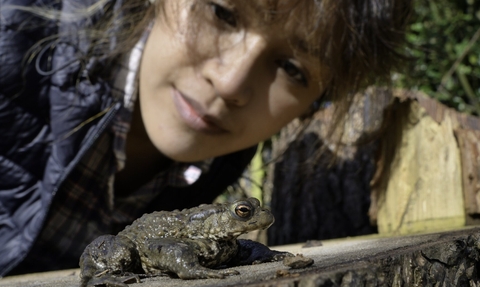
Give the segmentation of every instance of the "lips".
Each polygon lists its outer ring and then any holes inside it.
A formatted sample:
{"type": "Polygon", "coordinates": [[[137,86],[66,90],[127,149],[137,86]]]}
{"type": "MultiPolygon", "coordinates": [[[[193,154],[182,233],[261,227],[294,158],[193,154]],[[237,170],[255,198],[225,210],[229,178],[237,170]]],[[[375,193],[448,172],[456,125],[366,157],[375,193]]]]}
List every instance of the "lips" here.
{"type": "Polygon", "coordinates": [[[188,98],[179,91],[174,88],[172,94],[174,103],[179,115],[190,128],[197,131],[208,134],[218,134],[225,133],[228,131],[222,127],[220,120],[212,116],[208,115],[203,107],[197,102],[192,99],[188,98]]]}

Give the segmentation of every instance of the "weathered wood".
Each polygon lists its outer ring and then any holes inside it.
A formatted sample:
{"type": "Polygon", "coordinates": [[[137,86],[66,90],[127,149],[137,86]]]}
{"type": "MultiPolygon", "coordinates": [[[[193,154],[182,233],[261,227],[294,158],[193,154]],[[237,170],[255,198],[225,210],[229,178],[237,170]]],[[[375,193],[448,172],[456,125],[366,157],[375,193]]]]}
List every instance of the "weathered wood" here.
{"type": "MultiPolygon", "coordinates": [[[[308,165],[309,158],[315,157],[315,153],[321,142],[314,133],[309,133],[300,140],[291,145],[283,157],[276,165],[274,182],[275,188],[271,202],[271,207],[277,223],[267,230],[268,234],[268,244],[273,245],[301,242],[311,239],[326,239],[374,233],[375,229],[370,223],[367,213],[370,205],[369,194],[369,182],[374,170],[374,163],[371,157],[359,156],[349,159],[338,161],[332,167],[328,167],[333,158],[332,152],[326,151],[320,156],[315,164],[308,165]]],[[[375,146],[365,146],[361,155],[372,154],[375,146]]]]}
{"type": "MultiPolygon", "coordinates": [[[[302,254],[313,259],[315,263],[310,267],[299,269],[291,269],[279,262],[236,267],[241,274],[223,279],[185,280],[162,277],[143,279],[143,283],[136,283],[128,286],[135,287],[146,287],[169,286],[173,287],[228,286],[253,286],[257,287],[278,286],[317,286],[321,287],[334,286],[370,287],[375,286],[469,286],[480,286],[479,270],[480,262],[480,228],[471,228],[449,232],[386,238],[355,238],[337,241],[325,241],[322,247],[301,248],[301,245],[285,246],[280,249],[302,254]]],[[[63,287],[78,286],[78,270],[69,270],[62,273],[57,272],[42,274],[36,274],[0,279],[0,287],[63,287]]]]}
{"type": "Polygon", "coordinates": [[[324,261],[315,267],[302,272],[295,278],[296,272],[291,272],[286,279],[275,279],[247,285],[261,287],[273,286],[332,287],[393,286],[397,287],[408,286],[457,286],[464,287],[480,286],[479,272],[478,268],[480,261],[480,238],[479,229],[424,235],[390,238],[357,243],[353,241],[349,246],[348,241],[336,247],[345,249],[338,253],[336,258],[325,256],[324,261]],[[338,264],[332,266],[333,261],[338,264]]]}
{"type": "Polygon", "coordinates": [[[380,145],[380,156],[377,160],[377,172],[372,181],[372,205],[370,211],[371,222],[378,222],[379,232],[392,232],[403,233],[450,228],[479,223],[477,215],[479,211],[477,194],[480,189],[478,181],[480,168],[479,154],[480,118],[460,113],[419,92],[395,90],[394,95],[398,101],[388,108],[390,126],[387,130],[380,145]],[[458,207],[463,204],[463,211],[458,207]]]}
{"type": "Polygon", "coordinates": [[[310,239],[321,239],[341,236],[362,234],[366,229],[351,226],[360,226],[356,221],[363,220],[365,200],[362,196],[370,189],[370,203],[368,215],[372,226],[377,226],[380,233],[406,234],[429,230],[441,230],[480,223],[480,182],[480,118],[460,113],[419,92],[378,88],[369,88],[362,94],[357,95],[348,117],[343,124],[343,134],[336,134],[339,141],[329,140],[328,123],[335,109],[328,108],[316,113],[307,129],[299,137],[300,122],[295,122],[282,131],[273,145],[274,158],[279,157],[270,171],[265,190],[271,189],[272,210],[282,223],[269,231],[273,244],[281,244],[310,239]],[[352,218],[350,222],[343,220],[346,207],[351,210],[352,218]],[[308,222],[312,228],[297,229],[298,222],[308,222]],[[331,225],[328,220],[338,215],[337,224],[331,225]],[[357,207],[352,209],[349,200],[356,202],[357,207]],[[357,196],[349,196],[354,188],[357,196]],[[369,161],[375,161],[375,165],[371,167],[369,161]],[[323,147],[320,158],[316,156],[323,147]],[[304,219],[306,213],[312,219],[304,219]],[[323,211],[327,209],[330,217],[323,211]],[[370,185],[364,186],[369,179],[370,185]]]}
{"type": "Polygon", "coordinates": [[[466,212],[470,215],[476,215],[480,214],[480,131],[459,128],[455,130],[455,135],[459,144],[462,164],[462,171],[463,189],[465,197],[465,206],[466,212]]]}
{"type": "Polygon", "coordinates": [[[389,89],[369,88],[364,93],[356,96],[347,118],[343,125],[345,130],[338,141],[328,136],[334,109],[328,108],[318,111],[313,117],[305,130],[301,130],[301,123],[297,120],[282,130],[277,140],[273,141],[273,157],[275,161],[270,168],[265,186],[266,202],[270,202],[277,223],[268,230],[269,244],[277,245],[303,241],[311,239],[326,239],[367,234],[376,232],[376,227],[370,224],[368,213],[370,205],[370,181],[375,169],[375,157],[377,142],[370,140],[380,133],[383,123],[383,112],[386,106],[390,105],[393,97],[389,89]]]}
{"type": "Polygon", "coordinates": [[[380,233],[397,233],[404,234],[424,231],[452,229],[465,226],[464,197],[462,190],[462,183],[460,155],[456,139],[453,133],[452,120],[448,115],[444,116],[441,124],[434,121],[417,101],[407,101],[398,108],[396,120],[398,124],[387,130],[384,140],[397,139],[395,153],[389,165],[388,180],[384,192],[379,193],[378,202],[378,229],[380,233]],[[391,133],[400,135],[388,135],[391,133]]]}
{"type": "Polygon", "coordinates": [[[403,103],[403,101],[412,100],[417,101],[425,110],[428,115],[434,120],[438,123],[440,123],[447,117],[452,120],[452,126],[455,128],[460,128],[468,130],[475,130],[480,131],[480,120],[478,117],[459,112],[453,109],[454,108],[449,108],[436,100],[431,98],[423,92],[416,91],[412,91],[401,89],[397,89],[393,91],[394,97],[400,99],[403,103]]]}

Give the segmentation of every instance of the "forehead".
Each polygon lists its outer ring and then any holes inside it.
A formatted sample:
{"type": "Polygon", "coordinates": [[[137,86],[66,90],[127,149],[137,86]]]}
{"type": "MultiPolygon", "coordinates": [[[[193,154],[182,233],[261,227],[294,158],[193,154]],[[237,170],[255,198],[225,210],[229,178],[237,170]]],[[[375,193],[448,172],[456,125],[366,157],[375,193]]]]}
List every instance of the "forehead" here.
{"type": "Polygon", "coordinates": [[[291,44],[303,52],[313,53],[314,47],[320,36],[321,31],[319,23],[320,13],[320,8],[316,1],[310,0],[256,0],[254,1],[236,0],[231,1],[240,12],[245,13],[248,18],[249,23],[259,29],[281,33],[291,41],[291,44]]]}
{"type": "Polygon", "coordinates": [[[315,1],[309,0],[253,0],[249,1],[241,0],[230,0],[234,5],[240,9],[243,9],[247,11],[264,24],[272,24],[280,22],[291,22],[293,21],[298,23],[300,20],[304,24],[308,24],[309,20],[313,20],[316,8],[315,1]]]}

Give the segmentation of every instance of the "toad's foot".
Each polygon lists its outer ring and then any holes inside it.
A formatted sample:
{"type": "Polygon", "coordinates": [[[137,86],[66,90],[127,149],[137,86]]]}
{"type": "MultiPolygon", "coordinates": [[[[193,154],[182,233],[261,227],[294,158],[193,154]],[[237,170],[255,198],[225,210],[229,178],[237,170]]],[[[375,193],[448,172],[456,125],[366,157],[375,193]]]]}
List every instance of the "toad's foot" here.
{"type": "Polygon", "coordinates": [[[282,261],[287,257],[294,257],[294,254],[293,254],[289,252],[285,252],[273,250],[271,250],[271,253],[273,256],[261,258],[262,259],[258,259],[252,262],[252,264],[258,264],[268,262],[275,262],[282,261]]]}
{"type": "Polygon", "coordinates": [[[95,277],[91,279],[83,285],[81,286],[92,287],[128,287],[128,284],[136,283],[140,283],[141,282],[138,276],[136,275],[124,276],[120,277],[114,276],[110,274],[104,274],[99,277],[95,277]]]}
{"type": "Polygon", "coordinates": [[[207,268],[201,266],[197,266],[194,270],[188,270],[186,273],[185,270],[181,271],[180,271],[176,274],[182,279],[209,279],[207,278],[221,279],[225,278],[227,276],[232,276],[241,274],[237,271],[233,269],[229,269],[215,270],[207,268]]]}
{"type": "Polygon", "coordinates": [[[255,264],[270,262],[282,261],[286,257],[293,257],[294,255],[288,252],[284,252],[273,250],[262,244],[251,240],[239,239],[238,242],[239,246],[239,250],[236,257],[231,260],[227,265],[232,266],[244,265],[255,264]]]}

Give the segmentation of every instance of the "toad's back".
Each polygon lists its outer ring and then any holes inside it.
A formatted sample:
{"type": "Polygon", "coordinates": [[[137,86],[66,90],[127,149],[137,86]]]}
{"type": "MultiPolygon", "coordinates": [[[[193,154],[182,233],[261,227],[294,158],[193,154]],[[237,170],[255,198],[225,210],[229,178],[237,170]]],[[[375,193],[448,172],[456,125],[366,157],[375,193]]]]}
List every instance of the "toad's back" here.
{"type": "Polygon", "coordinates": [[[176,210],[171,212],[165,211],[154,212],[149,214],[145,214],[123,230],[118,235],[127,237],[132,241],[137,242],[152,238],[200,238],[205,232],[206,227],[200,219],[205,219],[210,214],[219,213],[224,211],[221,205],[202,205],[200,206],[189,209],[185,209],[181,211],[176,210]]]}

